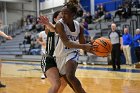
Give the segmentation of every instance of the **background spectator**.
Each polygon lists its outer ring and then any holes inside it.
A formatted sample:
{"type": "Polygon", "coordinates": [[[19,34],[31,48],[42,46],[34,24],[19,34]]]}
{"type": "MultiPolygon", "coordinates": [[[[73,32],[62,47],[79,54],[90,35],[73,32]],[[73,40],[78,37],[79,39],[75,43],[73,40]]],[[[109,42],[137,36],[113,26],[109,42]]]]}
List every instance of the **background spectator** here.
{"type": "Polygon", "coordinates": [[[137,58],[137,61],[140,62],[140,29],[136,29],[136,33],[133,39],[134,43],[135,54],[137,58]]]}
{"type": "Polygon", "coordinates": [[[132,41],[132,37],[129,33],[129,32],[128,28],[124,28],[124,33],[122,37],[122,38],[123,43],[122,41],[123,45],[122,49],[123,47],[123,52],[126,60],[126,64],[131,65],[132,63],[131,51],[132,41]]]}
{"type": "Polygon", "coordinates": [[[122,5],[119,5],[117,11],[115,13],[115,17],[114,15],[115,19],[118,14],[120,21],[122,19],[122,15],[123,9],[122,5]]]}
{"type": "Polygon", "coordinates": [[[104,20],[107,21],[111,20],[112,18],[112,17],[111,13],[107,12],[106,12],[104,16],[104,20]]]}

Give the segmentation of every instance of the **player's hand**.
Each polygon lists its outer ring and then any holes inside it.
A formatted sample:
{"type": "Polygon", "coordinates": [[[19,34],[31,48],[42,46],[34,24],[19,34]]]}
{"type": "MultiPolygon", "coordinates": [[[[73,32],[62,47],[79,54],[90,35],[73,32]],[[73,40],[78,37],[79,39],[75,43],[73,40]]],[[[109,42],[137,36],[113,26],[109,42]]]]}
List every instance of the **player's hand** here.
{"type": "Polygon", "coordinates": [[[6,39],[10,40],[14,39],[10,36],[7,36],[6,39]]]}
{"type": "Polygon", "coordinates": [[[49,20],[48,17],[44,16],[40,16],[39,19],[39,23],[43,24],[44,25],[48,25],[49,24],[49,20]]]}
{"type": "Polygon", "coordinates": [[[84,50],[93,54],[95,53],[93,52],[95,52],[97,47],[99,46],[91,44],[86,44],[85,48],[84,49],[84,50]]]}

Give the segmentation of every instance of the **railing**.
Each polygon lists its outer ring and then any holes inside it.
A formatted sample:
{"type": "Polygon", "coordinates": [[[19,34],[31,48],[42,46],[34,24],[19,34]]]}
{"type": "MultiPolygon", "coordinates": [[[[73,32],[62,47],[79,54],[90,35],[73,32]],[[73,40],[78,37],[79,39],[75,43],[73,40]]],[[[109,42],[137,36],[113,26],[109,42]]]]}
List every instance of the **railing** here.
{"type": "Polygon", "coordinates": [[[136,20],[132,20],[131,19],[130,24],[131,29],[130,30],[133,37],[135,35],[135,31],[138,27],[137,23],[138,25],[138,21],[136,20]]]}
{"type": "MultiPolygon", "coordinates": [[[[4,33],[13,37],[18,33],[21,33],[22,32],[22,29],[20,21],[18,21],[11,24],[7,25],[4,25],[2,29],[1,29],[4,33]],[[19,30],[20,28],[21,30],[19,30]]],[[[7,41],[6,40],[6,39],[0,36],[0,43],[7,41]]]]}
{"type": "Polygon", "coordinates": [[[138,20],[137,24],[138,22],[137,27],[140,28],[140,14],[137,15],[137,22],[138,20]]]}

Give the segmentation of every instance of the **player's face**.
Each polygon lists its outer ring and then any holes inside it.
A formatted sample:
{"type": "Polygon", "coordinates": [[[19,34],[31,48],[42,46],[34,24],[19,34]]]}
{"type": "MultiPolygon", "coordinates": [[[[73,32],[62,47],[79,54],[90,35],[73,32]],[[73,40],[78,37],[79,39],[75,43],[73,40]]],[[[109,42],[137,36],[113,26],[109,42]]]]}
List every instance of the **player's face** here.
{"type": "Polygon", "coordinates": [[[71,11],[66,7],[63,7],[61,12],[62,14],[62,18],[65,23],[67,23],[72,20],[73,20],[73,16],[71,11]]]}
{"type": "Polygon", "coordinates": [[[56,21],[60,20],[62,17],[62,13],[60,12],[56,19],[56,21]]]}
{"type": "Polygon", "coordinates": [[[58,17],[54,18],[55,23],[56,22],[62,18],[62,13],[61,12],[56,16],[58,17]]]}

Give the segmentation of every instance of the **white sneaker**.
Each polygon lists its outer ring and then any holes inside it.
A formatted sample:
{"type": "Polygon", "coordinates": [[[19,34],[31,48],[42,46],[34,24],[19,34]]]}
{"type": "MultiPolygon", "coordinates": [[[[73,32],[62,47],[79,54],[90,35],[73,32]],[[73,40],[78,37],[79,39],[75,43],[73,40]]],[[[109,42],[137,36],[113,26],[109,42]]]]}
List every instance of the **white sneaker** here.
{"type": "Polygon", "coordinates": [[[42,74],[41,77],[41,79],[45,79],[46,78],[44,74],[42,74]]]}
{"type": "Polygon", "coordinates": [[[83,62],[83,65],[87,65],[87,62],[83,62]]]}

